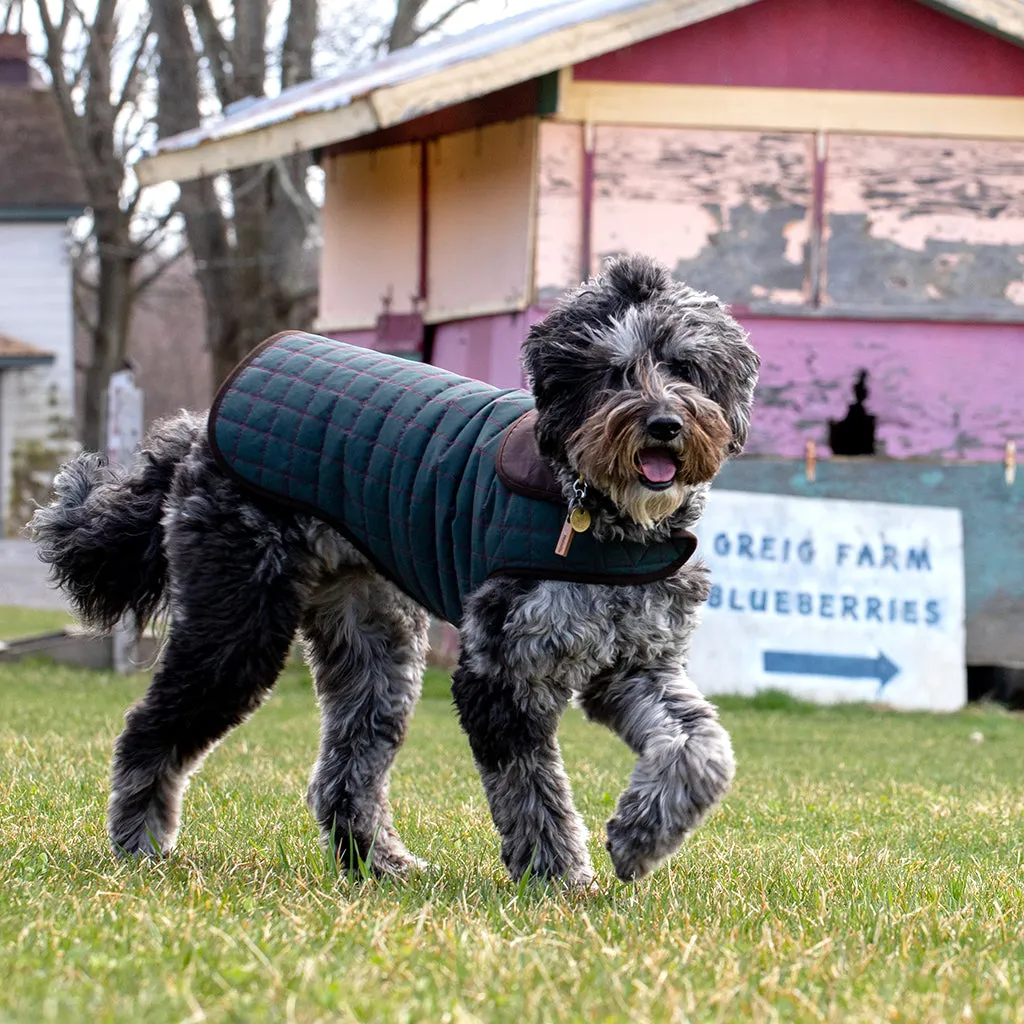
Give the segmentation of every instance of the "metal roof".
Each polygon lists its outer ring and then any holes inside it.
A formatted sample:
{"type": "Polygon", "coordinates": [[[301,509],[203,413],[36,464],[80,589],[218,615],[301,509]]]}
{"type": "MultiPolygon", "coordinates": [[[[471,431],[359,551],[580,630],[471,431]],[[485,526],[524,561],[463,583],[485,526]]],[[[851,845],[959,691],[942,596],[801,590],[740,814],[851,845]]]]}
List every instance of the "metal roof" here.
{"type": "MultiPolygon", "coordinates": [[[[758,0],[571,0],[540,8],[428,44],[407,48],[350,73],[296,85],[275,97],[246,99],[230,106],[219,119],[163,140],[135,167],[143,184],[194,178],[369,134],[467,99],[471,99],[617,49],[743,7],[758,0]]],[[[1019,43],[1024,42],[1024,4],[1017,0],[923,0],[931,5],[1019,43]]]]}
{"type": "Polygon", "coordinates": [[[271,98],[247,98],[228,106],[222,118],[207,125],[158,142],[154,152],[165,152],[189,148],[208,139],[220,139],[256,130],[294,117],[343,107],[378,90],[434,73],[464,61],[486,57],[559,29],[630,10],[651,6],[653,0],[576,0],[534,10],[430,43],[399,50],[371,64],[334,77],[301,83],[271,98]]]}

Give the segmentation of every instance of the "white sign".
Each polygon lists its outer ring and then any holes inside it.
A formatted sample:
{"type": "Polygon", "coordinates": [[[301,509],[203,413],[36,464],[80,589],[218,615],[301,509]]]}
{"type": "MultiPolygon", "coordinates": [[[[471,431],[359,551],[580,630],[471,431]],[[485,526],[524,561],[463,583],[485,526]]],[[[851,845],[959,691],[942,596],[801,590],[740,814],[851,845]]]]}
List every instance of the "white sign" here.
{"type": "Polygon", "coordinates": [[[141,442],[144,423],[143,414],[143,391],[135,386],[133,374],[128,369],[115,373],[110,377],[107,394],[107,434],[106,453],[110,463],[126,467],[130,465],[141,442]]]}
{"type": "Polygon", "coordinates": [[[868,701],[905,709],[955,710],[966,702],[962,520],[959,510],[712,490],[703,519],[695,530],[700,539],[699,554],[711,569],[712,593],[693,639],[689,674],[707,694],[748,694],[774,688],[814,702],[868,701]]]}

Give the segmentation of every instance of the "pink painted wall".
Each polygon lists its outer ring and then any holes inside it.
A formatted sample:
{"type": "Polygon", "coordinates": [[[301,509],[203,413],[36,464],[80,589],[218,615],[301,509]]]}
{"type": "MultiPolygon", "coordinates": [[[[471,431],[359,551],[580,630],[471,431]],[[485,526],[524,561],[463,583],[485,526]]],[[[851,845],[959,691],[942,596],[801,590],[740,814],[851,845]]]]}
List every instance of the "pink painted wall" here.
{"type": "Polygon", "coordinates": [[[821,455],[828,457],[828,419],[842,420],[851,402],[854,379],[862,368],[868,371],[866,410],[877,417],[878,453],[895,458],[932,457],[993,461],[1002,459],[1007,438],[1024,446],[1024,420],[1020,415],[1024,386],[1024,325],[762,318],[744,317],[742,321],[762,359],[762,371],[747,453],[802,457],[807,440],[815,440],[821,455]]]}
{"type": "Polygon", "coordinates": [[[1024,94],[1024,61],[1018,47],[913,0],[764,0],[697,24],[587,61],[574,68],[578,79],[667,83],[1019,96],[1024,94]]]}
{"type": "MultiPolygon", "coordinates": [[[[526,387],[520,359],[521,346],[531,325],[543,318],[544,310],[530,308],[522,312],[454,321],[437,326],[432,349],[432,363],[470,378],[486,381],[502,388],[526,387]]],[[[372,349],[377,348],[375,331],[343,331],[328,333],[334,339],[372,349]]]]}
{"type": "MultiPolygon", "coordinates": [[[[747,454],[802,457],[808,440],[815,440],[820,457],[828,458],[829,420],[842,420],[853,400],[853,384],[860,370],[868,371],[866,410],[877,418],[877,454],[893,458],[930,458],[1001,461],[1006,440],[1013,439],[1024,450],[1024,421],[1019,412],[1024,389],[1024,325],[837,320],[740,316],[763,360],[747,454]]],[[[519,351],[529,327],[544,315],[541,309],[531,308],[521,313],[477,318],[437,325],[432,362],[452,371],[502,387],[525,387],[519,351]]],[[[374,332],[335,333],[339,340],[374,347],[374,332]]]]}
{"type": "Polygon", "coordinates": [[[503,388],[526,387],[520,360],[520,348],[531,325],[542,318],[544,312],[532,307],[523,312],[460,321],[439,325],[434,339],[432,360],[435,364],[468,377],[484,380],[503,388]]]}

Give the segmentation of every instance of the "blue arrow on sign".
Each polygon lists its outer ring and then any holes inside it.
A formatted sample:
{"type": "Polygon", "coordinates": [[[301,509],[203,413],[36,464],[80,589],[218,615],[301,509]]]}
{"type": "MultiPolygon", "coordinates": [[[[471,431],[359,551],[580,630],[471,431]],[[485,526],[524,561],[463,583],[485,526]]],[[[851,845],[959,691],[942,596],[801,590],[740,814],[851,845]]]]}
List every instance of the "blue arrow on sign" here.
{"type": "Polygon", "coordinates": [[[768,673],[825,676],[852,679],[876,679],[882,688],[900,672],[900,668],[880,652],[876,658],[854,656],[777,651],[765,651],[763,655],[763,670],[768,673]]]}

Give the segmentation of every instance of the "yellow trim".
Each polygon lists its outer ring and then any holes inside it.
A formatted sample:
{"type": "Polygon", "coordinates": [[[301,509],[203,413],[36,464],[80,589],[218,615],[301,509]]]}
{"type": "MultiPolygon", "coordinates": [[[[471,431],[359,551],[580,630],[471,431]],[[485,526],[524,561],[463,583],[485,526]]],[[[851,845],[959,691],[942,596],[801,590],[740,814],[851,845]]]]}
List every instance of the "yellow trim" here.
{"type": "Polygon", "coordinates": [[[563,79],[560,83],[558,117],[569,121],[635,125],[757,130],[1004,139],[1024,140],[1024,98],[718,86],[634,84],[563,79]]]}
{"type": "Polygon", "coordinates": [[[167,150],[143,158],[134,164],[134,169],[141,185],[145,186],[167,181],[184,181],[251,165],[372,133],[378,126],[370,104],[363,100],[356,100],[346,107],[309,114],[242,134],[205,140],[193,146],[167,150]]]}

